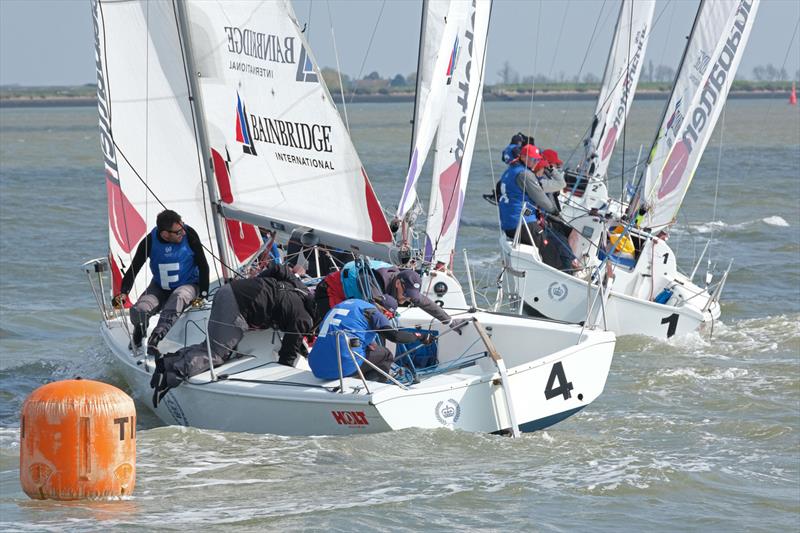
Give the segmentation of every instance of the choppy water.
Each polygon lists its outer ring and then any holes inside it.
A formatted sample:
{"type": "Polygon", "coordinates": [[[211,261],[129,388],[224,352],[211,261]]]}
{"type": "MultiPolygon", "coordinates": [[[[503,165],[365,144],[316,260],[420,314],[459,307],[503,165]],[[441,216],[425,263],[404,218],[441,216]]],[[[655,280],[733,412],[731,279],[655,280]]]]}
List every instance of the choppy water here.
{"type": "MultiPolygon", "coordinates": [[[[605,393],[586,410],[549,430],[514,439],[457,432],[412,430],[373,436],[322,438],[291,438],[224,433],[163,426],[139,403],[137,486],[134,496],[119,503],[57,503],[28,501],[18,483],[19,408],[27,395],[42,383],[80,375],[124,387],[98,334],[98,315],[79,264],[105,253],[107,240],[105,196],[95,114],[92,108],[0,109],[0,507],[2,530],[146,529],[233,526],[242,530],[586,530],[637,529],[796,530],[800,521],[800,145],[800,114],[780,100],[735,100],[728,103],[724,132],[718,129],[701,164],[671,243],[680,250],[680,265],[688,271],[710,236],[712,257],[721,267],[736,258],[723,298],[723,316],[711,340],[695,335],[665,343],[634,337],[620,338],[605,393]],[[720,181],[715,203],[718,160],[720,181]]],[[[568,154],[579,142],[593,107],[592,102],[547,102],[530,107],[525,103],[486,104],[491,152],[481,129],[460,237],[487,285],[497,254],[494,210],[479,197],[501,170],[499,149],[516,130],[535,131],[538,144],[568,154]]],[[[408,148],[410,104],[362,104],[348,107],[354,141],[386,209],[397,203],[408,148]]],[[[625,139],[625,167],[636,160],[640,145],[649,146],[663,103],[637,100],[625,139]]],[[[620,172],[620,156],[611,172],[620,172]]]]}

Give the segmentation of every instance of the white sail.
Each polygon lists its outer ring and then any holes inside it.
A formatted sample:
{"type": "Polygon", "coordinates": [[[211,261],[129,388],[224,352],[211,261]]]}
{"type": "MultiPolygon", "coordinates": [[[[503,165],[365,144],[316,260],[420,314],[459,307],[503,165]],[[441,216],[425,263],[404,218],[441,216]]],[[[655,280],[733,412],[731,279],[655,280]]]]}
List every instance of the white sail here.
{"type": "MultiPolygon", "coordinates": [[[[212,225],[207,222],[207,207],[202,159],[198,149],[186,75],[173,5],[165,2],[131,1],[126,2],[92,1],[101,139],[108,196],[110,259],[114,292],[118,292],[123,270],[128,267],[139,242],[154,226],[156,215],[165,208],[178,212],[186,223],[197,231],[206,250],[213,281],[219,270],[212,261],[218,254],[212,225]]],[[[130,296],[134,301],[149,283],[150,271],[142,268],[130,296]]]]}
{"type": "Polygon", "coordinates": [[[678,211],[725,102],[746,45],[758,8],[759,0],[706,0],[701,5],[665,115],[650,153],[645,171],[645,202],[649,209],[643,225],[652,228],[662,228],[672,223],[678,211]]]}
{"type": "Polygon", "coordinates": [[[453,253],[467,186],[472,156],[478,128],[484,81],[486,43],[491,5],[490,0],[474,0],[462,3],[470,7],[459,21],[459,40],[461,44],[453,79],[448,89],[438,130],[430,201],[429,205],[424,256],[428,260],[452,266],[453,253]]]}
{"type": "Polygon", "coordinates": [[[605,176],[612,153],[621,133],[636,91],[651,30],[651,24],[655,6],[655,0],[624,0],[621,5],[615,33],[611,47],[592,125],[585,141],[587,152],[587,174],[591,176],[605,176]]]}
{"type": "Polygon", "coordinates": [[[458,21],[464,20],[468,4],[459,0],[428,0],[425,4],[424,22],[422,32],[420,59],[418,70],[418,92],[411,158],[402,195],[395,216],[400,221],[414,206],[417,201],[417,183],[442,115],[443,105],[449,88],[453,83],[453,73],[461,44],[462,34],[458,32],[458,21]]]}
{"type": "Polygon", "coordinates": [[[203,102],[203,112],[216,172],[228,172],[228,192],[222,195],[222,212],[226,217],[256,223],[281,231],[290,232],[296,227],[310,227],[325,235],[337,236],[349,242],[369,244],[391,242],[392,236],[380,205],[298,25],[291,7],[286,1],[262,2],[241,1],[221,2],[190,1],[187,5],[191,41],[203,102]]]}

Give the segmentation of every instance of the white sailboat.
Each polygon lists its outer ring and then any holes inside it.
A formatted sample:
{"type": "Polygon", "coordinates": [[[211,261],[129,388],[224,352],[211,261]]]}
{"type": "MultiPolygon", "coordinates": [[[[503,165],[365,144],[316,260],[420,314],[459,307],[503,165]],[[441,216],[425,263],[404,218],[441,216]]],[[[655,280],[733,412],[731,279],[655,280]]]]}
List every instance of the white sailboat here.
{"type": "MultiPolygon", "coordinates": [[[[512,289],[531,311],[551,318],[602,325],[620,335],[639,334],[664,339],[692,332],[720,317],[719,297],[727,277],[727,271],[715,285],[699,286],[677,269],[676,258],[662,232],[672,224],[725,101],[750,33],[758,7],[758,1],[721,0],[701,2],[664,115],[644,170],[645,184],[641,195],[648,210],[639,227],[623,219],[618,223],[625,235],[614,237],[636,247],[630,255],[612,254],[608,259],[613,266],[613,276],[606,276],[604,258],[611,247],[607,244],[606,213],[618,217],[621,208],[612,206],[602,180],[606,168],[602,154],[587,161],[589,169],[594,171],[582,197],[568,199],[568,221],[581,236],[579,254],[588,265],[583,277],[560,271],[544,264],[536,248],[500,238],[504,259],[510,270],[525,277],[508,276],[514,283],[512,289]]],[[[605,142],[586,141],[590,147],[614,145],[610,135],[605,142]]],[[[631,2],[633,9],[641,3],[631,2]]]]}
{"type": "MultiPolygon", "coordinates": [[[[304,239],[379,258],[395,258],[388,224],[288,2],[92,1],[95,29],[101,138],[109,187],[116,186],[109,198],[112,283],[116,283],[138,239],[150,228],[163,205],[180,211],[187,223],[203,227],[204,242],[215,279],[220,282],[256,251],[242,245],[254,223],[285,236],[304,227],[304,239]],[[128,246],[119,246],[119,235],[127,235],[128,246]],[[127,227],[132,218],[138,233],[127,227]]],[[[414,382],[381,383],[350,377],[325,382],[314,377],[303,360],[296,368],[276,364],[282,332],[272,330],[248,331],[237,348],[239,356],[170,390],[153,411],[166,423],[224,430],[293,435],[368,433],[414,427],[444,427],[483,432],[530,431],[546,427],[584,408],[603,391],[616,340],[611,332],[583,330],[574,326],[476,310],[450,308],[449,313],[474,321],[457,336],[438,323],[437,366],[418,373],[414,382]]],[[[100,282],[95,294],[103,311],[102,335],[135,396],[149,404],[153,359],[129,351],[130,325],[127,314],[110,308],[103,285],[105,258],[86,263],[86,271],[100,282]]],[[[182,315],[159,346],[164,352],[204,341],[209,309],[192,309],[182,315]]],[[[420,309],[403,311],[398,320],[404,328],[431,322],[420,309]]]]}

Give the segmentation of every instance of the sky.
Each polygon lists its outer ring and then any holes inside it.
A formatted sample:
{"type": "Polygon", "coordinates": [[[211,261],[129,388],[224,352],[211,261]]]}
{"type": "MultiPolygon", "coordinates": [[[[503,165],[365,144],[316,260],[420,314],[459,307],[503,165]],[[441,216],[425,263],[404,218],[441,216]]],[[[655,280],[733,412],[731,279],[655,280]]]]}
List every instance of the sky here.
{"type": "MultiPolygon", "coordinates": [[[[543,74],[550,78],[571,77],[580,72],[601,76],[620,0],[494,0],[488,40],[487,84],[499,82],[498,72],[506,60],[520,76],[543,74]],[[599,27],[594,42],[588,42],[596,23],[599,27]]],[[[416,67],[421,2],[414,0],[295,0],[294,9],[301,24],[308,23],[307,34],[319,65],[335,67],[334,38],[342,71],[354,79],[376,71],[384,78],[414,72],[416,67]]],[[[77,85],[95,82],[93,35],[89,0],[0,0],[0,85],[77,85]]],[[[762,0],[757,19],[739,71],[749,77],[753,67],[771,63],[779,69],[786,59],[785,68],[792,78],[800,68],[800,35],[794,35],[800,16],[800,0],[762,0]]],[[[657,0],[653,30],[646,60],[676,68],[682,46],[682,40],[689,32],[698,0],[657,0]]]]}

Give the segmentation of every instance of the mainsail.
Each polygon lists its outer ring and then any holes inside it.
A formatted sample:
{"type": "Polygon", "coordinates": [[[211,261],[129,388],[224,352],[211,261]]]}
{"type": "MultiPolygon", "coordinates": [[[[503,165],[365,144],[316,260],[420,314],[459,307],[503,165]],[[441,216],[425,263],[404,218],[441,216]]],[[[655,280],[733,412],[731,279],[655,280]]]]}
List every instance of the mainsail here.
{"type": "Polygon", "coordinates": [[[467,3],[457,0],[428,0],[424,3],[423,22],[421,33],[417,87],[416,108],[411,157],[402,195],[395,216],[395,220],[402,220],[417,202],[417,183],[441,119],[444,102],[449,88],[453,82],[453,75],[463,35],[459,31],[459,22],[464,21],[467,11],[467,3]]]}
{"type": "Polygon", "coordinates": [[[592,124],[588,135],[584,142],[587,154],[584,167],[588,176],[605,176],[612,153],[621,133],[636,91],[651,30],[651,24],[656,0],[624,0],[621,5],[616,27],[592,124]]]}
{"type": "Polygon", "coordinates": [[[468,4],[469,8],[458,20],[458,39],[461,44],[454,70],[450,75],[453,79],[449,85],[439,121],[425,241],[424,258],[429,261],[440,262],[452,267],[453,253],[466,191],[474,146],[477,134],[483,90],[485,57],[491,2],[487,0],[473,0],[468,4]]]}
{"type": "Polygon", "coordinates": [[[329,244],[345,247],[350,243],[365,253],[387,251],[392,236],[380,205],[288,2],[213,2],[191,1],[186,4],[190,31],[190,41],[203,102],[202,110],[216,171],[226,170],[227,188],[221,199],[221,211],[226,218],[255,223],[273,230],[290,232],[297,227],[310,227],[323,236],[338,240],[329,244]]]}
{"type": "Polygon", "coordinates": [[[760,0],[704,0],[700,7],[675,84],[647,162],[644,195],[648,211],[643,225],[650,228],[662,228],[672,223],[685,196],[701,157],[724,105],[751,31],[760,0]]]}
{"type": "MultiPolygon", "coordinates": [[[[218,253],[212,225],[207,222],[208,206],[202,159],[198,146],[194,119],[191,108],[184,60],[172,4],[141,1],[119,2],[93,0],[92,4],[101,138],[108,196],[110,259],[114,292],[118,292],[122,272],[129,264],[139,242],[154,226],[156,215],[165,208],[177,211],[198,233],[206,250],[213,281],[221,270],[214,260],[218,253]]],[[[149,280],[149,270],[140,275],[131,293],[132,300],[142,293],[149,280]]]]}

